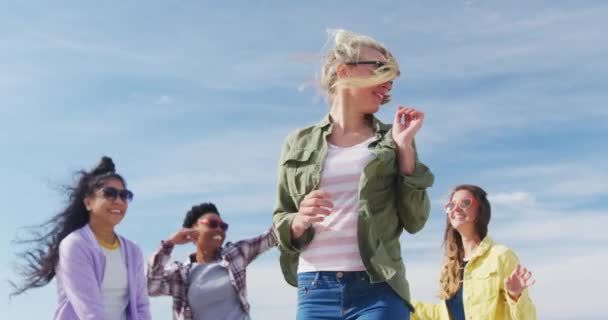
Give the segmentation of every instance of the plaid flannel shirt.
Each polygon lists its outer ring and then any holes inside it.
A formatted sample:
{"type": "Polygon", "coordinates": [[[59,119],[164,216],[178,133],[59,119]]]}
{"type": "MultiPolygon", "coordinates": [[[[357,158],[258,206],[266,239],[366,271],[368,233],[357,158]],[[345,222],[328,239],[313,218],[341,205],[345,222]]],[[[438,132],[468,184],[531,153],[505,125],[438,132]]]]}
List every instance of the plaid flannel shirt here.
{"type": "MultiPolygon", "coordinates": [[[[189,256],[189,261],[185,263],[174,261],[167,267],[173,247],[173,244],[162,241],[159,250],[150,258],[147,271],[148,291],[150,296],[171,296],[173,300],[173,320],[193,320],[192,310],[188,302],[188,275],[193,262],[195,263],[194,254],[189,256]]],[[[246,298],[246,267],[260,254],[275,246],[276,242],[274,233],[270,230],[254,238],[239,241],[235,243],[227,243],[219,253],[220,265],[227,268],[230,280],[238,295],[241,307],[248,315],[250,306],[246,298]]]]}

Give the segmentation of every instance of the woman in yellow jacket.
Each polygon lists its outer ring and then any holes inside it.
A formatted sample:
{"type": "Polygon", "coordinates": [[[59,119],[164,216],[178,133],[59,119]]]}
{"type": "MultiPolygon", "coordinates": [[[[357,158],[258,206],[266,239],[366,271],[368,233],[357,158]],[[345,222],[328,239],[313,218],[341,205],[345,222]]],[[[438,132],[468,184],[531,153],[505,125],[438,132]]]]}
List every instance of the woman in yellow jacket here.
{"type": "Polygon", "coordinates": [[[459,185],[453,189],[449,202],[444,206],[447,217],[447,224],[444,239],[445,254],[440,277],[440,297],[443,301],[435,305],[414,301],[415,312],[411,315],[413,319],[427,320],[502,319],[536,319],[536,309],[529,296],[527,288],[535,283],[530,271],[520,266],[516,254],[508,248],[495,242],[487,235],[491,212],[490,204],[485,191],[478,186],[470,185],[459,185]]]}

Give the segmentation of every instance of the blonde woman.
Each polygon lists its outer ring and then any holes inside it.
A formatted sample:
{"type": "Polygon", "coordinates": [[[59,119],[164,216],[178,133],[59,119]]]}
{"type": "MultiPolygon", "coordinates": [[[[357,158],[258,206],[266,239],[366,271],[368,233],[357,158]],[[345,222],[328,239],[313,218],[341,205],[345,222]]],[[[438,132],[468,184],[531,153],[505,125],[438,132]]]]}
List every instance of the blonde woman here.
{"type": "Polygon", "coordinates": [[[415,309],[412,319],[452,320],[477,319],[522,319],[531,320],[536,319],[536,309],[529,296],[527,288],[535,283],[530,271],[520,266],[516,254],[508,248],[494,242],[488,235],[488,226],[491,214],[491,208],[485,191],[478,186],[470,185],[460,185],[454,188],[446,205],[447,223],[444,238],[445,255],[440,278],[440,296],[443,301],[438,304],[414,303],[415,309]]]}
{"type": "Polygon", "coordinates": [[[399,67],[393,55],[380,43],[370,37],[339,29],[333,35],[335,46],[327,53],[322,70],[321,83],[327,94],[330,112],[318,124],[295,131],[286,138],[281,157],[278,184],[278,196],[273,216],[273,226],[278,238],[282,271],[287,282],[298,287],[298,302],[297,319],[403,319],[411,308],[409,288],[402,259],[399,238],[404,229],[412,234],[418,231],[426,224],[429,213],[429,202],[426,189],[432,185],[434,177],[428,168],[417,160],[414,138],[423,124],[424,113],[413,108],[398,107],[391,127],[372,116],[389,101],[394,79],[399,75],[399,67]]]}

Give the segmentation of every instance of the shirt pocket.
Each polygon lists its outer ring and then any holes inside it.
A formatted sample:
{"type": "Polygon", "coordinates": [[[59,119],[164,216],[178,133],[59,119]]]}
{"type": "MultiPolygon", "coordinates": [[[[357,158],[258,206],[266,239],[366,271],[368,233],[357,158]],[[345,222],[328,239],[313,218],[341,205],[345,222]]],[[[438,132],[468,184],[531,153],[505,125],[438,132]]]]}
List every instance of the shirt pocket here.
{"type": "Polygon", "coordinates": [[[307,194],[309,189],[313,188],[312,174],[314,171],[313,154],[315,150],[311,149],[293,149],[283,158],[281,165],[283,166],[290,195],[297,197],[307,194]]]}
{"type": "Polygon", "coordinates": [[[499,292],[501,280],[498,274],[498,271],[496,267],[488,266],[473,271],[470,276],[470,280],[472,283],[472,289],[474,292],[473,294],[476,298],[476,300],[481,301],[495,300],[499,292]]]}
{"type": "Polygon", "coordinates": [[[370,167],[367,173],[371,189],[375,192],[385,192],[395,187],[396,177],[398,170],[398,165],[396,157],[395,150],[387,147],[378,147],[373,150],[374,158],[370,163],[370,167]]]}

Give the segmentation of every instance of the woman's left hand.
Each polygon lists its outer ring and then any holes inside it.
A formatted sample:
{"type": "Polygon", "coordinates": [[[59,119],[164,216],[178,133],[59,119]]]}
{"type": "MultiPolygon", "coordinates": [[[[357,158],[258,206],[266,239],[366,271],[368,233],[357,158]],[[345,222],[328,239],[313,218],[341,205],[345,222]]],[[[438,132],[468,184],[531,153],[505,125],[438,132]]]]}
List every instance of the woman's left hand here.
{"type": "Polygon", "coordinates": [[[424,113],[415,109],[402,106],[399,106],[395,115],[392,132],[392,137],[393,139],[399,147],[411,146],[412,143],[417,133],[422,126],[424,119],[424,113]]]}
{"type": "Polygon", "coordinates": [[[514,300],[518,300],[522,292],[527,288],[531,286],[535,283],[535,279],[532,278],[532,273],[525,268],[518,264],[509,277],[505,278],[505,287],[508,293],[514,300]]]}

